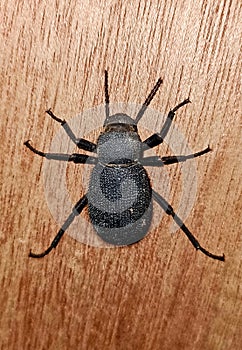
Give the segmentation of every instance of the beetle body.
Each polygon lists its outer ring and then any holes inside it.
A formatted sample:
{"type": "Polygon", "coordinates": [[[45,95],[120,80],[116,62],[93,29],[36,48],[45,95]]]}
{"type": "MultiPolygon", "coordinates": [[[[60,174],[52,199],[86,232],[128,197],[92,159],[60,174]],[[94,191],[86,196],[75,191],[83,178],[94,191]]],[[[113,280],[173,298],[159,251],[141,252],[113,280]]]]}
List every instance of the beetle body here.
{"type": "Polygon", "coordinates": [[[118,114],[109,117],[104,126],[104,132],[100,134],[97,144],[98,163],[94,167],[90,180],[88,194],[88,208],[90,219],[98,235],[105,241],[111,244],[118,245],[128,245],[136,242],[142,239],[148,231],[150,225],[152,214],[152,205],[151,203],[152,191],[149,178],[146,171],[139,161],[143,154],[142,147],[142,143],[137,132],[137,128],[133,120],[125,114],[118,114]]]}
{"type": "Polygon", "coordinates": [[[137,125],[162,83],[162,78],[158,80],[138,112],[135,119],[123,113],[118,113],[110,116],[109,109],[108,74],[105,70],[105,110],[106,116],[103,127],[103,131],[100,135],[96,144],[82,138],[77,138],[66,121],[57,117],[50,109],[46,111],[53,119],[60,123],[69,137],[79,149],[91,152],[96,156],[75,153],[71,154],[47,153],[37,150],[30,144],[29,140],[24,143],[32,152],[48,159],[72,162],[76,164],[94,164],[90,179],[88,193],[84,194],[73,207],[72,211],[47,249],[38,255],[30,251],[29,256],[33,258],[42,258],[58,245],[63,235],[75,218],[87,205],[90,220],[99,236],[106,242],[119,246],[132,244],[142,239],[148,233],[152,215],[152,203],[154,199],[166,213],[171,216],[187,237],[195,248],[211,258],[224,261],[224,255],[215,255],[204,249],[183,222],[176,214],[171,206],[162,196],[152,189],[148,175],[143,165],[160,167],[171,164],[183,162],[194,157],[198,157],[211,151],[210,147],[194,154],[163,157],[145,157],[144,154],[147,149],[155,147],[162,143],[169,130],[176,111],[190,102],[189,97],[170,110],[161,131],[150,136],[142,142],[137,132],[137,125]]]}

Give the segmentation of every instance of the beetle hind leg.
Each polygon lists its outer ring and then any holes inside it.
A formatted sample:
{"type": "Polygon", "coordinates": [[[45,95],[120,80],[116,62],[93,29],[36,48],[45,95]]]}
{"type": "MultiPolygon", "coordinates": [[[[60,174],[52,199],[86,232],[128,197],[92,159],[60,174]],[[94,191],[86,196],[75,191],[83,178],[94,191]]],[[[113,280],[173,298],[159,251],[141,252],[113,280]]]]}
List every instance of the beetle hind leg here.
{"type": "Polygon", "coordinates": [[[221,255],[215,255],[211,253],[202,247],[200,244],[183,222],[175,213],[173,209],[165,199],[156,192],[153,189],[153,194],[154,198],[156,201],[167,214],[172,216],[174,220],[185,234],[196,250],[200,250],[202,253],[211,258],[216,260],[225,261],[225,257],[224,254],[220,256],[221,255]]]}
{"type": "Polygon", "coordinates": [[[43,252],[38,254],[32,253],[31,249],[28,257],[37,258],[41,258],[49,254],[52,249],[56,248],[56,247],[60,241],[63,235],[73,221],[76,216],[78,216],[87,204],[88,202],[87,197],[85,194],[75,205],[73,208],[71,213],[61,228],[48,248],[43,252]]]}

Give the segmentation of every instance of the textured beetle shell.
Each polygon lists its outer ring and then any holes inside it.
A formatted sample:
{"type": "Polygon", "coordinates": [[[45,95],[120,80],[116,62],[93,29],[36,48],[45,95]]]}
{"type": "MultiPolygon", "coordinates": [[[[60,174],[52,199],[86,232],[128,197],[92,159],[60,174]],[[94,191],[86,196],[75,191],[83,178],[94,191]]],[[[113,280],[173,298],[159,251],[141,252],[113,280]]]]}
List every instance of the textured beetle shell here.
{"type": "Polygon", "coordinates": [[[139,137],[136,132],[129,132],[113,131],[111,132],[103,133],[99,136],[97,148],[97,152],[98,158],[101,163],[108,164],[115,162],[120,159],[124,159],[133,161],[140,158],[141,152],[141,142],[139,137]]]}
{"type": "Polygon", "coordinates": [[[111,132],[100,135],[97,152],[99,153],[99,160],[106,161],[106,165],[100,162],[94,167],[90,180],[88,195],[88,209],[90,219],[98,235],[106,242],[116,245],[126,245],[134,243],[138,241],[144,237],[148,231],[150,225],[152,214],[152,205],[151,201],[152,193],[149,177],[142,165],[137,162],[130,163],[139,155],[141,148],[141,143],[137,134],[111,132]],[[115,164],[119,159],[124,159],[124,164],[115,164]],[[108,139],[104,143],[104,138],[108,139]]]}

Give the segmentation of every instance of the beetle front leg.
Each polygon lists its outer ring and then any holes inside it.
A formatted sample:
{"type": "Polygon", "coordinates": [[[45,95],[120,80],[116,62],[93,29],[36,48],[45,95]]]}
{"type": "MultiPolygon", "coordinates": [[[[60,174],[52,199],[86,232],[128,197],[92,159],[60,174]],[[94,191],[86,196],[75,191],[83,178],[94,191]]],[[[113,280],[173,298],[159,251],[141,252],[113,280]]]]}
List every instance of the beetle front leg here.
{"type": "Polygon", "coordinates": [[[144,149],[144,150],[155,147],[156,146],[162,143],[163,143],[164,139],[168,132],[171,126],[173,120],[175,116],[175,112],[186,104],[191,103],[191,102],[188,97],[187,99],[180,103],[169,112],[166,120],[162,128],[160,133],[157,133],[150,136],[150,137],[143,141],[144,149]]]}
{"type": "Polygon", "coordinates": [[[224,253],[222,256],[215,255],[203,248],[194,236],[190,231],[185,225],[181,219],[176,215],[173,209],[169,204],[163,197],[153,190],[152,191],[155,200],[167,214],[172,216],[174,220],[185,234],[195,248],[196,250],[200,250],[201,252],[209,257],[217,260],[224,261],[225,259],[224,253]]]}
{"type": "Polygon", "coordinates": [[[85,139],[81,138],[76,138],[76,137],[70,127],[66,121],[61,119],[54,115],[54,114],[51,109],[49,109],[45,112],[49,115],[55,120],[60,123],[69,137],[76,145],[79,149],[82,149],[87,151],[94,152],[96,151],[96,144],[93,143],[85,139]]]}

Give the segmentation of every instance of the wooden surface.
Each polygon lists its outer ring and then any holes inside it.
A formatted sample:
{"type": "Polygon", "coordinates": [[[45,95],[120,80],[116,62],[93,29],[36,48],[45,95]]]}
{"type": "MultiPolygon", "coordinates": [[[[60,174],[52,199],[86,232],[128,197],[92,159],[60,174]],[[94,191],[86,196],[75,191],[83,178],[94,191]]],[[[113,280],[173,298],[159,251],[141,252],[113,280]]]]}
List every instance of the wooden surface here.
{"type": "MultiPolygon", "coordinates": [[[[234,350],[242,348],[241,189],[241,50],[241,1],[235,0],[119,1],[9,1],[1,1],[1,89],[1,192],[0,337],[1,349],[116,349],[174,350],[179,349],[234,350]],[[51,106],[57,115],[68,120],[86,110],[102,104],[104,100],[103,82],[105,69],[109,70],[111,102],[142,103],[159,76],[165,80],[152,103],[152,108],[164,115],[179,102],[189,96],[193,103],[178,112],[174,124],[185,136],[190,148],[196,152],[209,144],[214,151],[195,161],[197,186],[195,202],[186,223],[204,247],[217,254],[225,253],[226,263],[213,261],[194,249],[180,230],[172,235],[170,231],[171,219],[156,211],[156,217],[162,216],[157,227],[142,241],[130,247],[108,249],[89,246],[74,240],[67,233],[56,250],[42,260],[28,259],[29,248],[39,252],[47,247],[60,227],[49,211],[44,190],[44,177],[43,159],[33,154],[22,145],[29,138],[38,149],[47,151],[55,134],[61,127],[43,112],[51,106]]],[[[181,167],[174,165],[167,169],[171,187],[168,199],[176,209],[181,193],[181,167]]],[[[74,204],[82,194],[83,188],[78,175],[83,166],[69,165],[69,186],[74,204]]],[[[155,119],[147,128],[160,130],[163,120],[155,119]]],[[[160,155],[166,155],[170,148],[164,145],[155,150],[160,155]]],[[[95,141],[98,130],[89,137],[95,141]]],[[[100,114],[99,127],[105,118],[100,114]]],[[[152,179],[154,187],[160,180],[152,179]]],[[[89,120],[82,121],[87,129],[89,120]]]]}

